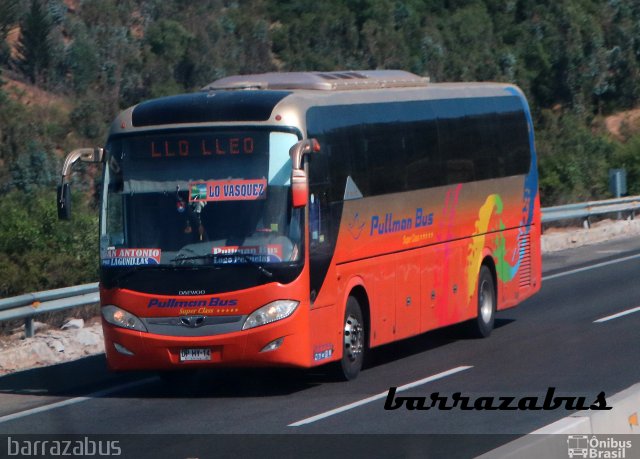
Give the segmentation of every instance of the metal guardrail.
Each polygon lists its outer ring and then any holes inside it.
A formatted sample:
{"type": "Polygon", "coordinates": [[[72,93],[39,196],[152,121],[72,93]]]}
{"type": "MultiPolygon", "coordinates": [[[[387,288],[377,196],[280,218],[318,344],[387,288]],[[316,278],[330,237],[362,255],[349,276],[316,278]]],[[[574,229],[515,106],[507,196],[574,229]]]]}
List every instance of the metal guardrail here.
{"type": "MultiPolygon", "coordinates": [[[[27,294],[5,299],[0,299],[0,321],[25,319],[25,333],[28,338],[33,335],[33,318],[39,314],[67,309],[92,304],[99,303],[98,282],[87,284],[27,294]]],[[[632,217],[636,211],[640,210],[640,196],[629,197],[542,208],[542,223],[546,223],[569,219],[583,219],[588,227],[591,216],[620,212],[629,212],[632,217]]]]}
{"type": "Polygon", "coordinates": [[[631,218],[635,217],[635,212],[640,210],[640,196],[633,196],[628,197],[574,204],[542,208],[542,223],[545,223],[569,219],[582,219],[585,223],[586,228],[590,226],[589,220],[591,216],[613,213],[630,213],[631,218]]]}
{"type": "Polygon", "coordinates": [[[40,314],[58,311],[85,305],[99,303],[98,282],[69,287],[26,294],[4,299],[0,299],[0,322],[10,320],[25,319],[25,335],[29,337],[33,336],[34,331],[33,326],[33,318],[40,314]]]}

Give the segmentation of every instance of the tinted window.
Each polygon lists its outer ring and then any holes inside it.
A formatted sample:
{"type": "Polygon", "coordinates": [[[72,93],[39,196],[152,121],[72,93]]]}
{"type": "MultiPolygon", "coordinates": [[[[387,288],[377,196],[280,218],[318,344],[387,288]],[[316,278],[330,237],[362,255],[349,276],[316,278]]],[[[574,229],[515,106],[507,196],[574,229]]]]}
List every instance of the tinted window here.
{"type": "Polygon", "coordinates": [[[310,137],[318,138],[327,157],[328,193],[330,201],[339,201],[343,199],[347,177],[351,177],[364,196],[370,196],[466,182],[526,174],[530,164],[528,128],[520,100],[514,96],[503,97],[452,99],[425,101],[350,105],[312,108],[308,113],[307,123],[310,137]]]}
{"type": "Polygon", "coordinates": [[[309,207],[310,279],[312,300],[324,281],[334,250],[341,217],[346,184],[349,176],[364,197],[441,186],[449,184],[524,174],[528,171],[530,160],[527,125],[518,97],[505,97],[347,105],[339,106],[313,107],[307,113],[308,136],[319,139],[322,150],[319,155],[310,155],[309,175],[310,201],[309,207]]]}
{"type": "Polygon", "coordinates": [[[226,121],[253,121],[268,120],[276,104],[290,93],[285,91],[218,91],[216,92],[200,92],[166,97],[143,102],[134,108],[132,115],[132,122],[135,127],[169,124],[226,121]]]}

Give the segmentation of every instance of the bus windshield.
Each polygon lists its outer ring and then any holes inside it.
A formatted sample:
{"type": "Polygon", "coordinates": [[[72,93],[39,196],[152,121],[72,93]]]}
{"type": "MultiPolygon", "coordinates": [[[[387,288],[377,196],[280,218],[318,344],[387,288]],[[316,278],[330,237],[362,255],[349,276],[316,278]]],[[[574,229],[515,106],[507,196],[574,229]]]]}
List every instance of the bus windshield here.
{"type": "Polygon", "coordinates": [[[288,149],[299,139],[295,134],[262,130],[159,132],[112,138],[107,145],[107,165],[105,173],[100,245],[102,268],[162,265],[190,267],[250,264],[260,266],[297,262],[301,256],[302,232],[302,213],[291,206],[290,187],[291,165],[288,149]]]}

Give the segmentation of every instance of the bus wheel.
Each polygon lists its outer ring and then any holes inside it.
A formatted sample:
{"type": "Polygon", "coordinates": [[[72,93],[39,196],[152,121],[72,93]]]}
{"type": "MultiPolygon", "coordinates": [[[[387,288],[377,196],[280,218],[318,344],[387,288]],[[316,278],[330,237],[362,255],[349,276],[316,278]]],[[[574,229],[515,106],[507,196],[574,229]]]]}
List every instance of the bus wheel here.
{"type": "Polygon", "coordinates": [[[478,286],[478,302],[477,317],[473,323],[472,334],[477,337],[488,337],[491,333],[494,325],[496,310],[496,292],[493,277],[490,270],[486,265],[482,265],[479,275],[478,286]]]}
{"type": "Polygon", "coordinates": [[[363,365],[366,344],[365,327],[360,305],[355,297],[349,297],[347,302],[345,314],[343,333],[343,354],[341,362],[342,377],[346,380],[352,380],[357,377],[363,365]]]}

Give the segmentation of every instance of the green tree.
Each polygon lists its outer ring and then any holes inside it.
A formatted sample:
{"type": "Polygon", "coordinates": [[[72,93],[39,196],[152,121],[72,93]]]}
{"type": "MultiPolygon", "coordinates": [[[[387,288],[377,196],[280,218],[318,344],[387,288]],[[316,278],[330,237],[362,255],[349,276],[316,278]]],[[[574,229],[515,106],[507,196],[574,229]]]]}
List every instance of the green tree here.
{"type": "Polygon", "coordinates": [[[7,64],[9,61],[10,53],[10,49],[6,41],[7,34],[16,23],[18,18],[18,0],[4,0],[0,2],[0,64],[7,64]]]}
{"type": "Polygon", "coordinates": [[[32,194],[37,187],[52,187],[56,176],[56,164],[52,157],[48,154],[39,146],[32,140],[27,148],[27,153],[22,154],[11,165],[11,186],[27,194],[32,194]]]}
{"type": "Polygon", "coordinates": [[[444,39],[445,57],[445,79],[458,81],[481,80],[495,80],[500,73],[498,57],[495,53],[500,44],[495,36],[491,19],[484,4],[480,2],[472,2],[471,4],[445,15],[440,18],[439,28],[444,39]]]}
{"type": "Polygon", "coordinates": [[[0,100],[0,193],[10,188],[11,177],[10,176],[10,167],[18,158],[23,151],[24,145],[34,136],[29,126],[30,120],[30,115],[23,105],[15,101],[2,92],[0,100]]]}
{"type": "Polygon", "coordinates": [[[53,47],[51,37],[51,33],[53,29],[53,24],[46,10],[40,0],[32,0],[30,9],[21,23],[21,32],[17,47],[18,54],[17,65],[20,70],[34,83],[42,84],[46,81],[48,72],[51,66],[53,47]]]}
{"type": "Polygon", "coordinates": [[[196,89],[216,79],[230,74],[247,73],[257,73],[275,70],[281,62],[273,55],[271,38],[278,25],[269,22],[264,0],[256,0],[245,2],[223,2],[219,0],[204,0],[200,2],[191,2],[172,16],[184,26],[191,36],[188,46],[182,60],[173,70],[174,79],[182,91],[196,89]]]}
{"type": "Polygon", "coordinates": [[[273,37],[273,50],[283,64],[283,70],[317,70],[352,69],[362,67],[364,58],[359,47],[360,40],[356,14],[343,1],[333,0],[320,2],[313,0],[297,0],[299,1],[270,2],[270,16],[274,24],[273,37]]]}
{"type": "MultiPolygon", "coordinates": [[[[96,50],[95,58],[98,64],[98,72],[93,82],[89,84],[91,90],[86,93],[87,98],[98,99],[93,107],[99,107],[104,124],[108,124],[122,106],[122,99],[132,94],[141,97],[145,95],[138,91],[143,84],[140,77],[142,69],[140,39],[135,37],[133,33],[139,34],[140,19],[137,13],[136,3],[132,0],[86,0],[81,3],[78,14],[83,23],[83,29],[90,38],[91,48],[96,50]]],[[[134,103],[139,101],[139,97],[133,97],[129,100],[134,103]]],[[[82,101],[77,105],[83,105],[82,101]]]]}
{"type": "Polygon", "coordinates": [[[158,97],[184,91],[186,89],[177,82],[177,76],[179,65],[183,63],[189,43],[193,37],[181,24],[176,21],[167,19],[162,19],[149,26],[146,33],[145,41],[149,49],[145,56],[147,60],[144,73],[144,78],[152,97],[158,97]]]}
{"type": "Polygon", "coordinates": [[[627,172],[628,195],[640,195],[640,135],[636,134],[618,148],[614,155],[611,166],[614,168],[624,168],[627,172]]]}
{"type": "Polygon", "coordinates": [[[74,195],[74,207],[75,213],[73,222],[58,222],[54,190],[34,187],[28,195],[22,191],[14,191],[4,195],[0,203],[0,213],[3,217],[0,221],[0,297],[7,297],[22,293],[66,286],[95,281],[97,277],[98,258],[97,235],[97,216],[87,205],[79,194],[74,195]]]}
{"type": "Polygon", "coordinates": [[[83,97],[70,114],[70,120],[79,134],[88,139],[95,141],[103,140],[109,124],[104,113],[97,109],[102,106],[102,97],[98,94],[92,92],[83,97]]]}
{"type": "Polygon", "coordinates": [[[87,33],[86,28],[78,26],[73,43],[68,48],[66,59],[66,64],[71,76],[73,88],[77,93],[85,93],[97,81],[100,74],[101,66],[99,60],[99,52],[92,37],[87,33]]]}
{"type": "Polygon", "coordinates": [[[0,4],[0,38],[5,39],[8,32],[15,24],[18,18],[18,12],[19,0],[3,0],[0,4]]]}
{"type": "Polygon", "coordinates": [[[544,112],[543,122],[545,129],[539,130],[537,138],[537,148],[539,156],[540,193],[543,206],[600,199],[608,196],[608,170],[616,149],[614,145],[604,137],[596,135],[585,125],[583,120],[579,115],[568,113],[563,114],[544,112]]]}

